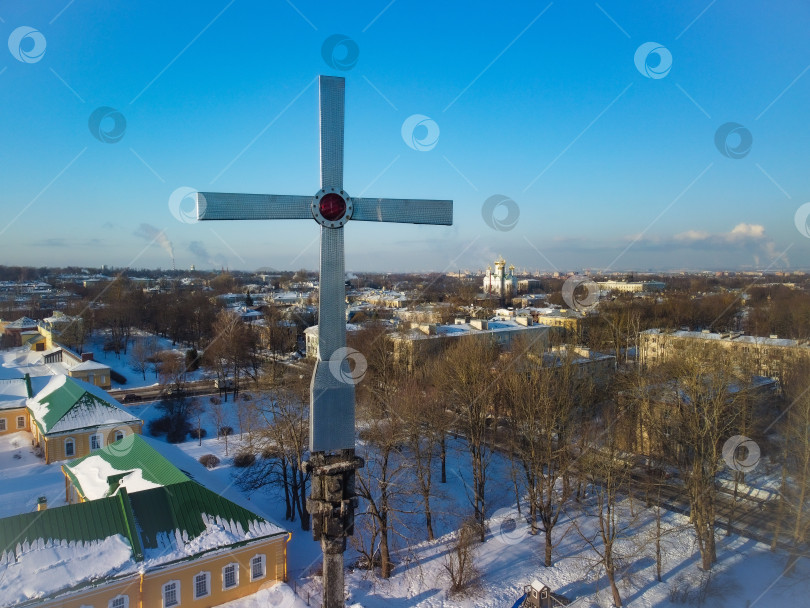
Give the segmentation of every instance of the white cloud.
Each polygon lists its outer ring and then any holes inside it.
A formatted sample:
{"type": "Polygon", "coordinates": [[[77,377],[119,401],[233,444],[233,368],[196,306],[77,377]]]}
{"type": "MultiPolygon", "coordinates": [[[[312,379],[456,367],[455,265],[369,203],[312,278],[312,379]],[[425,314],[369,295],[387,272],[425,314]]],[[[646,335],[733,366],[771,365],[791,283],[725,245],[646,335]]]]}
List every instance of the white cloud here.
{"type": "Polygon", "coordinates": [[[764,226],[756,224],[738,223],[730,232],[718,233],[711,233],[699,230],[689,230],[685,232],[677,234],[672,238],[677,242],[705,242],[730,243],[744,241],[759,241],[765,239],[765,230],[764,226]]]}
{"type": "Polygon", "coordinates": [[[741,223],[734,227],[729,235],[729,239],[746,238],[760,239],[765,237],[765,230],[762,225],[741,223]]]}
{"type": "Polygon", "coordinates": [[[704,240],[710,237],[711,235],[704,231],[691,230],[675,235],[674,238],[677,241],[693,241],[704,240]]]}

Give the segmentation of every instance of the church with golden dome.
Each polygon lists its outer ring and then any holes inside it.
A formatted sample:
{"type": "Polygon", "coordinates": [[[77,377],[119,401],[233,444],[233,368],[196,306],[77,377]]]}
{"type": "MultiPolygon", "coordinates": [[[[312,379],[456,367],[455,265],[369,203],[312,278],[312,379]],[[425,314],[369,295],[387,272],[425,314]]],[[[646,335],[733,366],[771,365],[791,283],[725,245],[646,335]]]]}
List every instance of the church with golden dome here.
{"type": "Polygon", "coordinates": [[[517,290],[518,284],[517,279],[514,275],[514,265],[510,265],[506,272],[506,262],[502,256],[494,262],[495,268],[494,273],[491,266],[487,268],[483,284],[484,293],[504,297],[512,297],[517,295],[517,290]]]}

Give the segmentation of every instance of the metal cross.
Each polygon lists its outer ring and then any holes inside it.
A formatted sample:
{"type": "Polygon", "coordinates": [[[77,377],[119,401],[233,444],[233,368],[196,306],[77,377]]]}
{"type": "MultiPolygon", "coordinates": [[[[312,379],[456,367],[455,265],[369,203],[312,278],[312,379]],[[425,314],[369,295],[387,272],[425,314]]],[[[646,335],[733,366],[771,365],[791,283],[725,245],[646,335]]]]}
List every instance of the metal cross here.
{"type": "Polygon", "coordinates": [[[311,386],[310,407],[310,451],[317,452],[355,449],[355,399],[354,382],[345,380],[351,378],[346,352],[345,278],[343,227],[350,221],[368,221],[444,225],[452,225],[452,201],[372,198],[351,198],[343,188],[344,132],[344,79],[340,77],[319,76],[320,162],[321,189],[313,196],[209,193],[200,191],[197,195],[197,210],[199,220],[315,219],[321,226],[318,356],[311,386]]]}

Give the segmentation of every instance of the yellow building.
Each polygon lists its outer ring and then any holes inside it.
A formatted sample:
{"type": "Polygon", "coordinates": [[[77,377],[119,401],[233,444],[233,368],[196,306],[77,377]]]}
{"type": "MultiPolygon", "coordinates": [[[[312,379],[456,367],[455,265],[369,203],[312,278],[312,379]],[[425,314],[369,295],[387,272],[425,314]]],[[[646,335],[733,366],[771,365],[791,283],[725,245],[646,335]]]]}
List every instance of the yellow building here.
{"type": "Polygon", "coordinates": [[[0,435],[8,434],[23,431],[30,431],[30,418],[26,403],[28,398],[33,395],[30,378],[27,374],[24,378],[4,379],[0,381],[0,435]]]}
{"type": "Polygon", "coordinates": [[[42,351],[42,361],[46,364],[61,364],[69,376],[88,382],[98,387],[106,390],[111,388],[111,369],[107,365],[94,361],[91,352],[80,355],[57,343],[53,343],[55,347],[42,351]]]}
{"type": "Polygon", "coordinates": [[[657,329],[650,329],[640,333],[640,361],[643,366],[651,366],[664,362],[677,355],[692,342],[708,342],[739,354],[740,358],[751,362],[753,373],[781,381],[789,364],[801,357],[810,357],[810,343],[801,340],[779,338],[775,336],[763,337],[750,336],[735,332],[723,333],[705,331],[665,331],[657,329]]]}
{"type": "Polygon", "coordinates": [[[290,536],[285,530],[191,480],[166,487],[158,486],[131,493],[123,486],[105,498],[0,519],[0,605],[17,607],[84,608],[208,608],[255,593],[258,589],[286,580],[286,546],[290,536]]]}
{"type": "Polygon", "coordinates": [[[79,317],[73,317],[65,315],[57,311],[52,316],[45,319],[37,326],[36,335],[32,336],[26,341],[23,333],[23,342],[36,352],[42,352],[44,363],[61,363],[66,369],[69,376],[85,381],[106,390],[111,389],[111,369],[108,365],[95,361],[92,353],[76,353],[59,341],[70,334],[74,336],[83,333],[83,320],[79,317]]]}
{"type": "Polygon", "coordinates": [[[549,326],[535,324],[531,318],[523,316],[510,320],[491,320],[473,319],[468,322],[464,319],[459,318],[454,325],[424,324],[416,324],[409,330],[392,334],[388,337],[392,343],[394,359],[409,369],[427,357],[437,355],[460,339],[481,340],[493,342],[508,350],[515,339],[523,338],[538,355],[549,347],[549,326]]]}
{"type": "Polygon", "coordinates": [[[582,336],[584,314],[578,311],[566,309],[555,309],[547,308],[545,309],[529,309],[532,317],[537,323],[553,327],[559,327],[564,329],[566,337],[580,339],[582,336]]]}
{"type": "Polygon", "coordinates": [[[642,293],[661,292],[666,288],[666,284],[658,281],[638,281],[634,282],[609,280],[596,283],[602,293],[610,292],[629,293],[642,293]]]}
{"type": "Polygon", "coordinates": [[[121,408],[119,403],[103,390],[89,383],[67,376],[62,375],[53,377],[41,391],[26,402],[30,417],[30,429],[34,437],[34,444],[42,448],[46,463],[79,457],[134,433],[141,434],[143,421],[121,408]]]}

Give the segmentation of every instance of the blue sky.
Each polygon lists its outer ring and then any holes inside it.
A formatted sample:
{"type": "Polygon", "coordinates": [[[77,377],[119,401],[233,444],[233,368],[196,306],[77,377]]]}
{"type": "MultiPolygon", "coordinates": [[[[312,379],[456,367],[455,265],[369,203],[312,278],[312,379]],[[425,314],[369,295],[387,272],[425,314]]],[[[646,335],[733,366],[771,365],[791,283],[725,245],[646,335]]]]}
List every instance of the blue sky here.
{"type": "Polygon", "coordinates": [[[0,264],[171,267],[171,249],[178,267],[317,268],[318,225],[309,221],[188,223],[181,220],[192,205],[180,188],[208,191],[313,194],[318,190],[317,74],[346,77],[345,189],[352,195],[454,199],[456,220],[451,228],[350,222],[346,228],[347,269],[360,271],[481,270],[499,254],[524,270],[621,270],[725,268],[810,268],[810,242],[803,205],[810,200],[808,102],[810,98],[810,7],[805,3],[716,0],[653,2],[422,2],[406,0],[354,3],[290,1],[106,2],[29,0],[0,4],[0,74],[0,264]],[[481,213],[492,196],[515,201],[495,206],[495,221],[481,213]],[[652,41],[658,49],[636,64],[637,49],[652,41]],[[328,53],[324,43],[337,33],[349,39],[328,53]],[[420,125],[403,137],[403,124],[416,114],[420,125]],[[717,130],[729,122],[728,135],[716,146],[717,130]],[[97,108],[104,119],[88,125],[97,108]]]}

